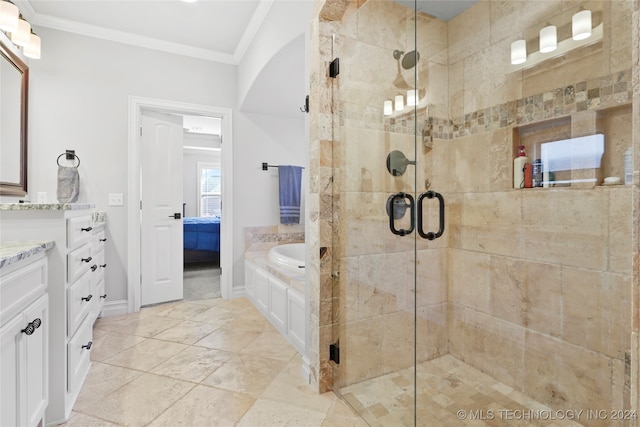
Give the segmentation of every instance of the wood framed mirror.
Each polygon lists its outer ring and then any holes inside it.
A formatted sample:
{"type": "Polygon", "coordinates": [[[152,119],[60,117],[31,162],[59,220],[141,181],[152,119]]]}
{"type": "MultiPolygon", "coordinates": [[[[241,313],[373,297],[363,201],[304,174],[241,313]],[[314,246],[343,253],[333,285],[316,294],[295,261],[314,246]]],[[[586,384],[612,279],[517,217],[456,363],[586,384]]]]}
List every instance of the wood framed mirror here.
{"type": "Polygon", "coordinates": [[[3,36],[0,40],[0,195],[15,196],[23,196],[27,194],[27,139],[29,67],[11,48],[7,38],[3,36]]]}

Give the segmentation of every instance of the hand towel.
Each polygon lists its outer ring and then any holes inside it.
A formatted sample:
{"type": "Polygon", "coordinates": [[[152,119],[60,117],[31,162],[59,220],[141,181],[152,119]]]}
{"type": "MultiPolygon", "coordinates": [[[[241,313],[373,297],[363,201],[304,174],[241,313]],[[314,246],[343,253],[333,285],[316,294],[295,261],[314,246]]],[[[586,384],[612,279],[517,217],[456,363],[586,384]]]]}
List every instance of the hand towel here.
{"type": "Polygon", "coordinates": [[[77,201],[79,196],[79,175],[77,167],[58,166],[57,185],[57,198],[59,203],[73,203],[77,201]]]}
{"type": "Polygon", "coordinates": [[[300,224],[300,218],[301,186],[302,167],[286,165],[278,166],[279,174],[279,191],[280,213],[280,220],[281,224],[300,224]]]}

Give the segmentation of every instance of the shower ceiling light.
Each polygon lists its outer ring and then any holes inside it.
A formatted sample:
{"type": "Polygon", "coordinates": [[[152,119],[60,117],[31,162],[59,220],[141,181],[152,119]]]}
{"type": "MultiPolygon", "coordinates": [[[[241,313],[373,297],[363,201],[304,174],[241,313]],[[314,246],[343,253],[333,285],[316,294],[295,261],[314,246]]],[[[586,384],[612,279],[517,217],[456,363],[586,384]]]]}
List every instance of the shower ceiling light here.
{"type": "Polygon", "coordinates": [[[399,95],[395,96],[395,109],[396,111],[400,111],[404,109],[404,100],[403,95],[399,95]]]}
{"type": "Polygon", "coordinates": [[[582,40],[587,38],[591,36],[592,32],[592,19],[590,10],[582,10],[573,15],[572,20],[572,38],[575,40],[582,40]]]}
{"type": "Polygon", "coordinates": [[[511,43],[511,64],[515,65],[525,63],[527,58],[526,45],[526,40],[517,40],[511,43]]]}
{"type": "Polygon", "coordinates": [[[4,0],[0,0],[0,29],[7,32],[15,32],[18,26],[19,12],[19,8],[12,3],[4,0]]]}
{"type": "Polygon", "coordinates": [[[540,30],[540,40],[539,44],[540,48],[539,51],[542,53],[547,53],[556,50],[557,46],[557,30],[556,26],[548,25],[540,30]]]}
{"type": "Polygon", "coordinates": [[[407,93],[407,106],[416,106],[418,103],[418,99],[417,90],[413,89],[414,90],[408,90],[407,93]]]}
{"type": "Polygon", "coordinates": [[[392,102],[391,100],[386,100],[385,102],[384,100],[383,113],[385,115],[391,115],[393,111],[393,107],[392,102]]]}

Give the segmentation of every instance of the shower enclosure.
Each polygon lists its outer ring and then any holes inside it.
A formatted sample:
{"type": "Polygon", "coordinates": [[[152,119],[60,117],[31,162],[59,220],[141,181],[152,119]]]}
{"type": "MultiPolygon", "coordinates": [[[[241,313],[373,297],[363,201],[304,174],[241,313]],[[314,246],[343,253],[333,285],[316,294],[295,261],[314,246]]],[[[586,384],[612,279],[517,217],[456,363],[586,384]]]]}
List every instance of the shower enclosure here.
{"type": "Polygon", "coordinates": [[[327,333],[320,313],[321,341],[330,336],[333,360],[319,369],[332,375],[332,388],[372,426],[559,425],[633,425],[635,416],[631,406],[632,266],[632,184],[625,184],[625,152],[630,157],[634,133],[632,118],[632,0],[600,1],[479,1],[454,17],[443,16],[429,7],[440,2],[373,0],[347,3],[331,0],[324,1],[317,30],[327,49],[319,49],[331,65],[321,77],[321,90],[330,100],[331,116],[318,151],[321,172],[320,203],[330,207],[327,217],[331,233],[321,233],[331,250],[330,265],[321,259],[320,300],[331,301],[327,333]],[[583,41],[572,39],[572,17],[582,10],[590,10],[592,34],[583,41]],[[556,52],[540,53],[540,29],[555,25],[556,52]],[[514,182],[514,161],[522,145],[528,159],[523,182],[514,182]],[[526,63],[511,63],[512,43],[524,39],[526,63]]]}

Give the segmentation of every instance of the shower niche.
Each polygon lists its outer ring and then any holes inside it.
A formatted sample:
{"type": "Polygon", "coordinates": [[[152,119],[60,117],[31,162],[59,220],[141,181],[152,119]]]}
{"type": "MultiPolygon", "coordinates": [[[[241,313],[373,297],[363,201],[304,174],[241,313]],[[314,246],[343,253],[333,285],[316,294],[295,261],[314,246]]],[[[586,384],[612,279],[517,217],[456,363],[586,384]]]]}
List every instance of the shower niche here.
{"type": "Polygon", "coordinates": [[[513,131],[512,159],[517,158],[520,146],[524,146],[524,150],[529,160],[524,169],[525,177],[523,188],[589,188],[629,184],[631,169],[632,123],[631,104],[598,110],[585,110],[566,116],[515,127],[513,131]]]}

